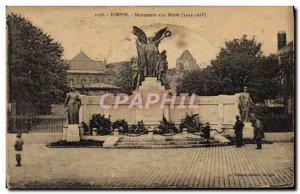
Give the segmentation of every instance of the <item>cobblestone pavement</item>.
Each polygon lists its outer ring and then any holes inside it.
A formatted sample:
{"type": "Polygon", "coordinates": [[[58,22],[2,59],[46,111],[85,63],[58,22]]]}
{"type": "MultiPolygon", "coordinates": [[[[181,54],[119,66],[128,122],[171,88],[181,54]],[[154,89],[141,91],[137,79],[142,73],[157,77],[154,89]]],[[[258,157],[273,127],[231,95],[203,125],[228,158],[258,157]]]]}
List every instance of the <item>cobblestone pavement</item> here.
{"type": "Polygon", "coordinates": [[[8,155],[7,180],[8,186],[14,188],[246,188],[269,187],[287,187],[293,185],[294,175],[294,143],[275,143],[273,144],[263,145],[263,150],[256,150],[254,145],[247,145],[242,148],[237,148],[230,146],[207,148],[158,149],[115,149],[93,148],[49,148],[43,145],[28,145],[24,147],[23,155],[22,168],[15,167],[15,162],[13,149],[11,148],[8,155]]]}

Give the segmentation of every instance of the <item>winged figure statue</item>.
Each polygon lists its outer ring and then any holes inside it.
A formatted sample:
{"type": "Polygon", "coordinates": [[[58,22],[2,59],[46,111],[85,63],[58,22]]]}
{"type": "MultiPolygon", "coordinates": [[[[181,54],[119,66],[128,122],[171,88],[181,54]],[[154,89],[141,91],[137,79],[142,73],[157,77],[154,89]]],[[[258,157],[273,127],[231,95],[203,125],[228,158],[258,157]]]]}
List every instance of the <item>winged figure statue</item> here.
{"type": "Polygon", "coordinates": [[[160,30],[156,33],[154,37],[147,37],[144,31],[135,25],[133,28],[133,34],[138,37],[137,38],[136,42],[138,57],[138,62],[139,66],[141,69],[143,74],[142,77],[157,77],[156,66],[159,53],[158,46],[163,38],[171,36],[171,32],[166,27],[160,30]]]}

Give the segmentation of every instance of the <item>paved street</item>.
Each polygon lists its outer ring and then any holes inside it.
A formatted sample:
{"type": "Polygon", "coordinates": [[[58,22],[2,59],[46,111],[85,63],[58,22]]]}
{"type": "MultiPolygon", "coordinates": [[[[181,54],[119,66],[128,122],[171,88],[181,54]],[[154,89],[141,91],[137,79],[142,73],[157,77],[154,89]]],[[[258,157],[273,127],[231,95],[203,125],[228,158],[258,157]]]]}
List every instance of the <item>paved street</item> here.
{"type": "Polygon", "coordinates": [[[22,187],[53,188],[148,188],[245,188],[268,187],[284,187],[293,185],[294,173],[294,150],[293,143],[275,143],[273,144],[263,145],[263,150],[256,150],[254,145],[247,145],[242,148],[237,148],[230,146],[207,148],[158,149],[114,149],[92,148],[48,148],[43,145],[25,145],[23,153],[23,164],[22,168],[15,167],[15,161],[12,146],[9,150],[8,159],[8,181],[9,187],[18,188],[22,187]]]}

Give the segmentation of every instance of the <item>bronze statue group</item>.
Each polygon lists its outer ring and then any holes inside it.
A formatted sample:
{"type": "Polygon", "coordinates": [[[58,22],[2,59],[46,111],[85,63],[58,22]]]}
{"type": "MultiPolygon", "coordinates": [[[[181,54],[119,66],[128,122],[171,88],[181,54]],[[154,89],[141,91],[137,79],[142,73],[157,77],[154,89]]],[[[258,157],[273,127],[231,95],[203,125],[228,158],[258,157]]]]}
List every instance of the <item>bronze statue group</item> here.
{"type": "Polygon", "coordinates": [[[137,89],[141,84],[143,80],[144,82],[145,77],[156,77],[165,87],[166,83],[166,76],[168,68],[168,65],[166,51],[159,52],[158,47],[160,43],[163,38],[171,36],[171,32],[167,30],[167,27],[160,30],[156,33],[154,37],[147,37],[144,31],[136,26],[134,26],[132,33],[137,37],[136,44],[138,57],[137,59],[133,58],[131,60],[131,66],[133,74],[132,88],[137,89]]]}

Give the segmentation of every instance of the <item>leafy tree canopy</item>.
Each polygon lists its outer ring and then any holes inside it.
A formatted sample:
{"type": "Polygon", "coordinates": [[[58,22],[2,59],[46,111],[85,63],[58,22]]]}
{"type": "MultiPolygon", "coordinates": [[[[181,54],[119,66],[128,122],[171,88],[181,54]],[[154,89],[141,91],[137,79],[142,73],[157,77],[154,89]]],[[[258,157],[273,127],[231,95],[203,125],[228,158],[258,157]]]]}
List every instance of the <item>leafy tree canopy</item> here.
{"type": "Polygon", "coordinates": [[[9,101],[18,103],[16,105],[26,104],[34,107],[40,110],[45,111],[49,110],[51,104],[61,102],[65,98],[65,94],[68,90],[67,83],[67,72],[68,66],[62,58],[63,52],[62,46],[42,30],[34,25],[28,20],[19,15],[11,13],[7,15],[8,48],[8,67],[9,101]]]}
{"type": "Polygon", "coordinates": [[[116,78],[114,82],[114,86],[115,85],[121,88],[125,93],[130,94],[134,89],[134,87],[132,85],[133,75],[133,71],[129,62],[125,64],[124,65],[119,73],[116,78]]]}
{"type": "Polygon", "coordinates": [[[279,72],[278,62],[276,58],[272,56],[266,57],[262,55],[262,49],[261,51],[262,44],[257,42],[254,37],[250,39],[245,35],[238,39],[234,39],[230,41],[226,41],[224,47],[220,49],[219,53],[214,60],[211,61],[211,65],[204,69],[191,72],[185,75],[180,88],[178,88],[180,92],[194,92],[199,95],[206,96],[225,94],[232,94],[242,92],[244,86],[250,87],[250,93],[254,101],[261,102],[267,99],[273,99],[277,97],[279,89],[278,86],[278,73],[279,72]]]}

